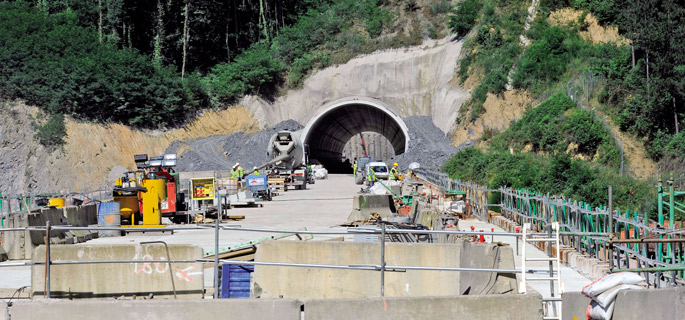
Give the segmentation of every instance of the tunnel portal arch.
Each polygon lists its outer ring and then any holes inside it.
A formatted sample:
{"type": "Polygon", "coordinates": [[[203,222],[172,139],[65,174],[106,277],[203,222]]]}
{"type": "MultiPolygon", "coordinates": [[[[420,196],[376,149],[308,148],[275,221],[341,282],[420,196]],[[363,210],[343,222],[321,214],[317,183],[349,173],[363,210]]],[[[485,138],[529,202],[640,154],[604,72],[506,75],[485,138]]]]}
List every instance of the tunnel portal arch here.
{"type": "Polygon", "coordinates": [[[319,160],[330,172],[340,172],[343,150],[346,143],[351,138],[361,132],[375,132],[381,134],[389,140],[396,155],[404,153],[408,150],[409,140],[408,128],[401,117],[379,102],[371,100],[357,98],[334,103],[310,119],[302,132],[302,140],[309,149],[309,158],[319,160]]]}

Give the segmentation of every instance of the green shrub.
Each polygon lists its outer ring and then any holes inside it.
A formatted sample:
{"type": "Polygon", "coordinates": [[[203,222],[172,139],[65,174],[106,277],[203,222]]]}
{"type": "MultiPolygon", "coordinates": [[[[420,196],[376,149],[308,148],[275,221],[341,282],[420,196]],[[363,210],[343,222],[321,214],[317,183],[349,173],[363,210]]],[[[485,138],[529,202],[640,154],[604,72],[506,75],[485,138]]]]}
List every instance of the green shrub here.
{"type": "Polygon", "coordinates": [[[671,137],[669,142],[665,146],[663,149],[666,156],[667,155],[673,157],[677,159],[681,159],[685,158],[685,131],[681,131],[681,132],[671,137]]]}
{"type": "Polygon", "coordinates": [[[590,156],[594,155],[607,136],[607,132],[602,123],[593,116],[589,111],[577,109],[573,109],[568,117],[564,121],[562,128],[566,134],[570,135],[568,141],[578,144],[578,153],[590,156]]]}
{"type": "Polygon", "coordinates": [[[547,23],[543,21],[536,24],[542,34],[540,40],[536,41],[528,47],[521,57],[515,74],[513,80],[514,87],[530,89],[533,93],[540,93],[553,84],[558,81],[567,70],[567,66],[576,53],[583,49],[584,43],[575,31],[570,31],[561,27],[553,26],[549,27],[547,23]]]}
{"type": "Polygon", "coordinates": [[[0,96],[12,99],[21,98],[52,113],[69,115],[81,119],[104,122],[114,121],[138,127],[155,128],[183,123],[192,111],[187,105],[189,98],[178,73],[171,67],[156,66],[145,56],[134,50],[121,50],[110,44],[100,44],[94,30],[80,26],[77,15],[70,10],[57,14],[45,14],[23,2],[0,2],[0,55],[0,96]]]}
{"type": "Polygon", "coordinates": [[[648,183],[639,181],[626,176],[618,176],[616,172],[608,171],[598,167],[592,168],[582,161],[577,159],[573,159],[567,154],[554,155],[548,158],[530,154],[511,154],[507,152],[484,152],[475,148],[470,148],[456,154],[441,169],[449,174],[451,178],[475,182],[486,185],[490,188],[507,187],[517,189],[523,189],[563,196],[567,198],[588,203],[593,206],[606,205],[608,200],[607,191],[609,184],[614,186],[614,199],[621,208],[647,208],[655,193],[648,183]]]}
{"type": "Polygon", "coordinates": [[[283,71],[284,67],[282,62],[271,57],[271,52],[265,43],[259,43],[237,57],[234,62],[218,65],[212,69],[211,76],[209,79],[212,90],[212,94],[220,101],[226,103],[230,103],[235,101],[240,97],[246,94],[265,94],[263,90],[273,88],[275,84],[280,79],[279,75],[283,71]]]}
{"type": "Polygon", "coordinates": [[[67,134],[65,126],[65,119],[63,114],[53,114],[48,117],[48,119],[41,124],[36,124],[35,138],[44,146],[49,150],[53,150],[58,147],[64,145],[67,134]]]}
{"type": "Polygon", "coordinates": [[[428,6],[430,14],[433,16],[440,14],[444,14],[450,12],[452,9],[452,5],[450,1],[448,0],[437,0],[428,6]]]}
{"type": "Polygon", "coordinates": [[[462,37],[466,35],[475,24],[476,20],[479,16],[480,11],[483,5],[482,1],[476,0],[465,0],[457,4],[456,10],[449,16],[448,26],[457,36],[462,37]]]}

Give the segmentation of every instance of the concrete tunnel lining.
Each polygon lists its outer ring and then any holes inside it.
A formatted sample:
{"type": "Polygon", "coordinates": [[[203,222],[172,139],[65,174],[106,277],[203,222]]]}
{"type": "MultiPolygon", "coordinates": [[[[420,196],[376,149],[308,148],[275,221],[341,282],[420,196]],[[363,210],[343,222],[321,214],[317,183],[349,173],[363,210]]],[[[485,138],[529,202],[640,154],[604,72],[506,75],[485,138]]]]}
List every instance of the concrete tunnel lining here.
{"type": "Polygon", "coordinates": [[[333,104],[310,119],[302,132],[302,141],[309,146],[310,159],[316,159],[325,165],[333,161],[340,161],[346,142],[355,135],[361,132],[376,132],[387,138],[390,142],[396,155],[407,151],[409,142],[408,128],[402,119],[387,107],[377,102],[364,99],[353,99],[338,102],[333,104]]]}

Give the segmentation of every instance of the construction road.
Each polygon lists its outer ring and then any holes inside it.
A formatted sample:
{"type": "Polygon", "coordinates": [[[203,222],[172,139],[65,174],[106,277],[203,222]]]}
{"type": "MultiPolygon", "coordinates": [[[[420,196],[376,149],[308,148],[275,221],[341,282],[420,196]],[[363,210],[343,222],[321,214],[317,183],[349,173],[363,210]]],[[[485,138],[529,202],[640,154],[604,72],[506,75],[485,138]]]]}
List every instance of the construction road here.
{"type": "MultiPolygon", "coordinates": [[[[224,221],[221,225],[233,225],[248,228],[260,228],[290,230],[331,231],[343,231],[347,228],[338,226],[345,222],[352,209],[352,198],[359,191],[361,186],[355,185],[351,174],[335,174],[324,180],[317,180],[316,184],[309,185],[307,190],[290,190],[274,197],[272,201],[257,201],[264,206],[260,208],[235,208],[228,211],[231,216],[246,216],[243,221],[224,221]]],[[[214,228],[205,230],[185,230],[177,231],[172,234],[168,232],[141,232],[131,233],[123,237],[111,237],[95,239],[85,244],[131,244],[147,241],[164,241],[169,244],[192,244],[201,247],[205,253],[214,253],[214,228]]],[[[282,237],[282,233],[268,233],[222,230],[219,234],[219,249],[233,247],[270,236],[282,237]]],[[[11,268],[0,268],[0,282],[6,288],[17,288],[30,285],[30,267],[13,267],[11,268]]],[[[569,267],[562,267],[562,278],[568,291],[578,291],[591,281],[569,267]]],[[[467,230],[473,224],[476,229],[504,231],[494,225],[476,220],[460,221],[460,229],[467,230]]],[[[205,273],[205,285],[211,287],[213,278],[212,269],[208,268],[205,273]]],[[[549,284],[533,287],[545,296],[549,296],[549,284]]],[[[527,248],[532,256],[544,256],[544,253],[529,244],[527,248]]],[[[510,243],[515,246],[514,237],[503,237],[494,240],[510,243]]],[[[338,235],[317,235],[315,239],[327,239],[341,237],[338,235]]],[[[286,240],[298,240],[294,235],[282,238],[286,240]]],[[[516,266],[520,269],[520,256],[516,255],[516,266]]],[[[353,236],[346,235],[345,240],[352,240],[353,236]]],[[[545,267],[534,265],[530,267],[545,267]]],[[[489,235],[486,240],[490,241],[489,235]]]]}

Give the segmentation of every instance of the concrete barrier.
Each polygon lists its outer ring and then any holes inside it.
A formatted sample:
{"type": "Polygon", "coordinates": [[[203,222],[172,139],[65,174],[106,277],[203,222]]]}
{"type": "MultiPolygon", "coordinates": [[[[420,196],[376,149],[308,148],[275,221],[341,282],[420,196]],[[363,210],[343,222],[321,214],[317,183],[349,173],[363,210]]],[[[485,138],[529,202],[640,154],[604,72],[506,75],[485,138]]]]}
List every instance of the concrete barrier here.
{"type": "MultiPolygon", "coordinates": [[[[173,298],[173,290],[168,263],[109,263],[103,264],[51,265],[51,298],[102,298],[126,296],[147,296],[152,293],[156,297],[173,298]]],[[[51,245],[51,261],[128,260],[167,260],[167,255],[164,246],[159,244],[149,244],[145,245],[51,245]]],[[[201,263],[176,263],[171,265],[177,296],[188,298],[203,298],[203,271],[201,263]]],[[[194,260],[202,257],[202,249],[191,245],[169,245],[170,256],[171,260],[194,260]]],[[[33,266],[31,280],[32,293],[34,297],[42,297],[45,284],[45,266],[33,266]]],[[[41,246],[34,249],[33,262],[45,262],[45,247],[41,246]]]]}
{"type": "MultiPolygon", "coordinates": [[[[516,269],[514,260],[513,249],[509,246],[500,246],[489,244],[483,244],[467,242],[462,242],[462,248],[460,260],[460,266],[466,268],[484,268],[507,269],[516,269]]],[[[513,293],[517,292],[517,285],[516,274],[510,273],[503,273],[499,274],[482,272],[470,272],[461,272],[460,283],[460,289],[461,293],[471,295],[490,294],[513,293]]]]}
{"type": "MultiPolygon", "coordinates": [[[[678,287],[676,288],[637,290],[631,290],[621,291],[616,298],[614,310],[613,319],[630,320],[658,319],[661,320],[676,320],[685,319],[685,287],[678,287]]],[[[586,310],[591,300],[579,292],[572,292],[562,294],[562,313],[563,319],[585,319],[586,310]]]]}
{"type": "Polygon", "coordinates": [[[513,294],[508,295],[433,297],[425,297],[417,298],[401,297],[311,300],[304,303],[304,319],[326,319],[330,320],[343,319],[374,319],[469,319],[494,320],[505,319],[516,320],[543,319],[542,300],[540,294],[529,294],[523,295],[513,294]]]}
{"type": "MultiPolygon", "coordinates": [[[[253,297],[280,297],[306,299],[339,298],[354,298],[380,295],[380,272],[369,270],[353,270],[291,267],[255,266],[253,293],[253,297]]],[[[346,242],[320,242],[268,241],[261,243],[255,261],[301,263],[335,265],[380,265],[380,243],[346,242]]],[[[500,248],[503,252],[508,250],[509,254],[502,254],[499,259],[511,259],[510,264],[495,263],[495,256],[491,245],[483,244],[476,245],[458,240],[456,244],[386,243],[386,264],[402,266],[458,267],[465,263],[472,267],[489,268],[503,266],[513,266],[513,256],[510,248],[500,248]],[[463,256],[462,251],[469,246],[483,247],[469,252],[477,253],[479,257],[463,256]]],[[[461,287],[464,272],[407,270],[406,272],[393,272],[389,271],[385,273],[385,295],[389,297],[394,296],[452,296],[461,295],[464,291],[461,287]]],[[[485,274],[486,284],[479,288],[477,293],[505,292],[516,287],[515,279],[505,277],[500,281],[485,274]]],[[[471,282],[463,281],[473,287],[471,282]]],[[[469,294],[476,294],[475,289],[469,294]]]]}
{"type": "Polygon", "coordinates": [[[359,195],[355,195],[353,199],[353,209],[348,217],[348,221],[368,220],[371,216],[371,213],[376,213],[385,218],[390,216],[396,211],[392,197],[392,195],[384,195],[363,194],[359,195]]]}
{"type": "Polygon", "coordinates": [[[619,293],[616,299],[613,319],[640,320],[649,319],[672,320],[680,320],[685,319],[685,287],[678,287],[676,288],[640,290],[624,291],[619,293]]]}
{"type": "Polygon", "coordinates": [[[7,303],[3,300],[0,300],[0,320],[7,320],[9,319],[7,303]]]}
{"type": "MultiPolygon", "coordinates": [[[[48,220],[53,225],[65,225],[82,226],[97,225],[97,210],[95,205],[86,205],[77,207],[73,206],[61,208],[49,208],[32,211],[31,213],[15,213],[6,218],[7,227],[14,228],[19,228],[33,226],[45,226],[48,220]]],[[[6,252],[9,260],[18,260],[31,259],[35,247],[41,245],[45,244],[45,232],[41,231],[12,231],[12,232],[1,232],[2,240],[0,243],[6,252]]],[[[50,242],[56,244],[70,244],[84,242],[97,237],[97,231],[69,230],[52,230],[50,234],[50,242]]]]}
{"type": "Polygon", "coordinates": [[[574,319],[574,317],[578,319],[587,319],[586,315],[586,311],[591,300],[580,292],[566,292],[562,294],[562,319],[574,319]]]}
{"type": "Polygon", "coordinates": [[[299,320],[301,303],[297,300],[281,299],[274,300],[266,299],[224,299],[220,300],[101,300],[95,301],[41,300],[16,302],[10,310],[11,320],[18,320],[46,319],[55,320],[86,320],[97,319],[101,320],[130,319],[162,320],[187,319],[238,319],[261,320],[281,319],[286,320],[299,320]]]}

